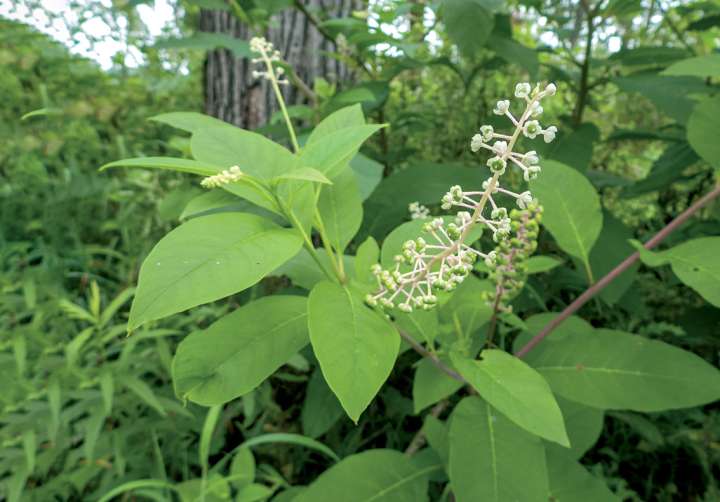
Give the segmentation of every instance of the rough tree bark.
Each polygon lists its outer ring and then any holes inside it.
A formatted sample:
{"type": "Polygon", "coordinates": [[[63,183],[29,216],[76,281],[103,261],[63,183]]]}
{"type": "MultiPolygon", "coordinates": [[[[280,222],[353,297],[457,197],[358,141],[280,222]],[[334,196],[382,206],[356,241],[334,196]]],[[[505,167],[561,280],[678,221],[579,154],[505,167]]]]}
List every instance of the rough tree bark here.
{"type": "MultiPolygon", "coordinates": [[[[342,82],[350,77],[349,69],[337,61],[324,55],[324,51],[336,51],[334,44],[325,39],[305,15],[297,9],[287,9],[274,16],[266,33],[253,32],[249,27],[239,22],[230,12],[202,10],[200,20],[201,31],[228,33],[238,38],[247,40],[256,35],[263,35],[274,44],[302,80],[312,87],[314,80],[321,76],[331,82],[342,82]]],[[[206,59],[204,76],[205,104],[206,113],[238,126],[250,129],[265,124],[277,109],[270,87],[267,82],[251,78],[254,66],[249,60],[236,58],[226,49],[210,51],[206,59]]],[[[320,9],[328,18],[347,17],[354,10],[362,8],[364,0],[301,0],[310,13],[320,9]]],[[[286,86],[283,92],[289,105],[304,103],[304,98],[293,86],[286,86]]]]}

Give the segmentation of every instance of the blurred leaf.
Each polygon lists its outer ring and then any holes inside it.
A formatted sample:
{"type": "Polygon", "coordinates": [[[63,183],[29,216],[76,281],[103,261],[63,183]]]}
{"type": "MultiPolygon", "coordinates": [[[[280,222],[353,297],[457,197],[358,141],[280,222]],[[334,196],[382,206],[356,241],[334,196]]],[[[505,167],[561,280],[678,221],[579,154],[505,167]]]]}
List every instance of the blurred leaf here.
{"type": "Polygon", "coordinates": [[[707,162],[716,169],[720,169],[720,143],[717,139],[715,132],[720,129],[720,96],[711,99],[703,101],[697,104],[691,114],[687,126],[687,137],[690,144],[697,153],[707,162]]]}
{"type": "Polygon", "coordinates": [[[451,40],[457,45],[465,56],[472,59],[484,46],[492,31],[494,20],[492,13],[486,7],[490,2],[483,0],[446,0],[442,6],[442,17],[451,40]]]}
{"type": "Polygon", "coordinates": [[[675,63],[662,72],[663,75],[680,76],[713,77],[720,76],[720,54],[712,54],[702,56],[694,57],[682,60],[675,63]]]}
{"type": "Polygon", "coordinates": [[[320,437],[328,431],[343,415],[343,408],[336,397],[328,386],[318,366],[313,372],[307,387],[305,399],[303,403],[301,414],[301,421],[303,433],[307,436],[314,438],[320,437]]]}

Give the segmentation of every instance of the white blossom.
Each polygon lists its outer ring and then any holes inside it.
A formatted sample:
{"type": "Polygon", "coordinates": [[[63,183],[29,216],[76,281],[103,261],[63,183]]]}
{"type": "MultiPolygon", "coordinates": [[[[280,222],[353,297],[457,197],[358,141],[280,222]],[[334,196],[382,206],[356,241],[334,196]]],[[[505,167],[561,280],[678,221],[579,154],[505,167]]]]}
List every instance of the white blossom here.
{"type": "Polygon", "coordinates": [[[544,129],[542,133],[545,143],[549,143],[553,141],[554,140],[556,135],[557,129],[555,126],[551,126],[545,129],[544,129]]]}
{"type": "Polygon", "coordinates": [[[530,139],[534,139],[542,130],[538,121],[536,120],[530,120],[525,123],[523,130],[523,134],[530,139]]]}
{"type": "Polygon", "coordinates": [[[240,170],[239,166],[233,166],[228,169],[224,170],[217,174],[205,178],[201,181],[201,185],[206,188],[216,188],[234,182],[239,181],[245,174],[240,170]]]}
{"type": "Polygon", "coordinates": [[[471,152],[475,152],[479,151],[484,143],[484,139],[482,135],[480,134],[475,134],[471,139],[471,152]]]}
{"type": "Polygon", "coordinates": [[[430,213],[429,209],[425,206],[420,204],[420,203],[416,201],[409,204],[408,209],[410,213],[411,219],[415,220],[416,219],[423,219],[428,217],[430,213]]]}
{"type": "Polygon", "coordinates": [[[530,94],[532,89],[530,84],[526,82],[516,84],[514,95],[519,98],[527,98],[530,94]]]}
{"type": "Polygon", "coordinates": [[[504,115],[509,111],[510,101],[508,100],[501,100],[496,103],[495,109],[494,107],[493,112],[493,113],[497,115],[504,115]]]}

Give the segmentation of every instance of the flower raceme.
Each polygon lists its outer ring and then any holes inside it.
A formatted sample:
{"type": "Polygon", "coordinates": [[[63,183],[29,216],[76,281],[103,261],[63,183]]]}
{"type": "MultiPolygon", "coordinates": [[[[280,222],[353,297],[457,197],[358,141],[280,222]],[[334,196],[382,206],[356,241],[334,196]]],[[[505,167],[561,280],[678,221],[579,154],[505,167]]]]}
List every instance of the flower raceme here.
{"type": "MultiPolygon", "coordinates": [[[[523,213],[537,214],[539,207],[529,191],[517,193],[502,187],[499,180],[510,164],[520,168],[526,182],[536,178],[541,172],[538,154],[532,150],[523,153],[515,151],[516,144],[521,135],[531,139],[541,136],[548,143],[554,140],[557,130],[555,126],[543,127],[537,119],[543,114],[541,99],[556,94],[556,86],[550,82],[543,90],[537,84],[533,89],[529,83],[517,83],[514,95],[525,103],[524,111],[517,117],[511,113],[511,100],[499,100],[492,113],[507,117],[515,128],[512,134],[498,133],[489,125],[483,125],[471,139],[470,147],[473,152],[488,150],[491,155],[486,164],[493,175],[482,183],[482,190],[466,191],[459,185],[452,186],[440,201],[443,210],[458,208],[454,221],[448,223],[442,218],[434,218],[422,226],[426,236],[404,242],[400,253],[394,257],[395,265],[393,269],[384,269],[379,265],[373,266],[372,271],[377,280],[378,290],[366,296],[366,303],[374,307],[397,308],[404,312],[411,312],[417,308],[429,310],[437,304],[437,291],[451,291],[467,277],[478,258],[483,259],[491,270],[498,270],[499,253],[495,250],[485,253],[469,245],[467,241],[472,228],[478,225],[492,232],[493,239],[500,247],[504,257],[518,237],[510,238],[512,232],[518,229],[516,218],[508,217],[508,210],[496,201],[497,193],[512,197],[523,213]]],[[[504,277],[503,300],[515,292],[508,277],[504,277]]],[[[500,269],[512,275],[513,271],[500,269]]],[[[533,250],[524,248],[523,253],[533,250]]]]}

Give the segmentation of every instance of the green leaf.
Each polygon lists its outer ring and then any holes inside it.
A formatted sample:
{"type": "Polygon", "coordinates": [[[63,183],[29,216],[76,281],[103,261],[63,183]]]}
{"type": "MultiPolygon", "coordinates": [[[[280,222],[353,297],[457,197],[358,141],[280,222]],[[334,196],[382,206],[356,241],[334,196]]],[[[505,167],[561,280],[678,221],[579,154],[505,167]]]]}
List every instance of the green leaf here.
{"type": "Polygon", "coordinates": [[[148,120],[154,121],[166,124],[172,127],[188,132],[193,133],[200,129],[210,127],[233,127],[233,126],[221,120],[211,116],[196,112],[171,112],[157,115],[149,118],[148,120]]]}
{"type": "Polygon", "coordinates": [[[119,160],[108,163],[100,167],[100,171],[113,167],[135,167],[168,170],[193,174],[203,176],[210,176],[218,173],[225,168],[211,163],[187,159],[168,157],[142,157],[119,160]]]}
{"type": "Polygon", "coordinates": [[[654,253],[639,246],[641,259],[647,265],[653,267],[670,263],[673,271],[681,281],[699,293],[703,298],[716,307],[720,307],[720,237],[704,237],[687,241],[670,249],[654,253]]]}
{"type": "Polygon", "coordinates": [[[611,61],[616,61],[625,66],[666,66],[678,60],[686,58],[689,54],[687,50],[682,48],[658,46],[656,47],[647,46],[645,47],[637,47],[630,49],[623,49],[611,55],[608,59],[611,61]]]}
{"type": "Polygon", "coordinates": [[[579,171],[586,173],[591,163],[593,155],[593,146],[600,136],[600,132],[595,124],[589,123],[583,123],[576,129],[565,135],[555,144],[549,153],[548,157],[558,162],[572,167],[579,171]]]}
{"type": "Polygon", "coordinates": [[[525,46],[513,39],[498,33],[493,33],[488,45],[495,53],[507,62],[511,64],[515,64],[527,71],[531,80],[535,78],[538,72],[539,68],[538,54],[535,50],[525,46]]]}
{"type": "Polygon", "coordinates": [[[357,249],[355,260],[355,277],[360,282],[372,284],[375,279],[370,267],[378,263],[380,251],[379,247],[375,239],[369,236],[357,249]]]}
{"type": "Polygon", "coordinates": [[[460,402],[452,413],[450,424],[450,443],[449,476],[453,492],[458,502],[505,502],[509,501],[546,502],[549,490],[544,449],[541,439],[518,427],[478,397],[467,397],[460,402]]]}
{"type": "Polygon", "coordinates": [[[492,13],[485,8],[486,2],[482,0],[446,0],[443,4],[443,13],[442,17],[449,37],[460,49],[467,58],[475,59],[478,53],[484,46],[493,29],[494,21],[492,13]]]}
{"type": "Polygon", "coordinates": [[[269,434],[264,434],[247,440],[241,444],[239,448],[252,448],[250,447],[266,444],[292,444],[312,449],[317,451],[336,461],[340,460],[336,453],[324,444],[311,438],[299,434],[287,433],[273,433],[269,434]]]}
{"type": "Polygon", "coordinates": [[[635,197],[650,192],[667,188],[671,183],[682,178],[684,170],[699,160],[698,156],[688,143],[684,141],[678,141],[670,144],[661,155],[653,164],[647,176],[631,185],[626,186],[622,192],[623,197],[635,197]]]}
{"type": "Polygon", "coordinates": [[[312,167],[322,172],[327,176],[332,179],[339,174],[357,152],[361,145],[373,134],[386,125],[373,124],[344,127],[321,137],[313,142],[308,142],[301,152],[300,159],[303,167],[312,167]]]}
{"type": "Polygon", "coordinates": [[[306,394],[301,413],[301,423],[304,434],[312,438],[316,438],[326,433],[343,415],[343,408],[325,381],[319,368],[313,372],[308,384],[306,394]]]}
{"type": "Polygon", "coordinates": [[[193,133],[191,140],[191,147],[193,155],[197,161],[228,167],[236,165],[245,173],[262,180],[268,180],[287,173],[300,167],[299,159],[284,147],[256,133],[234,127],[224,126],[201,128],[193,133]]]}
{"type": "Polygon", "coordinates": [[[326,381],[337,397],[350,418],[357,422],[360,415],[369,404],[389,375],[398,353],[400,341],[399,335],[388,321],[368,308],[346,287],[328,282],[320,282],[311,292],[308,305],[308,322],[311,342],[326,381]]]}
{"type": "Polygon", "coordinates": [[[222,404],[253,390],[308,343],[307,326],[307,300],[302,297],[281,295],[260,298],[228,314],[203,331],[192,333],[181,342],[174,357],[172,369],[174,383],[177,394],[205,406],[222,404]]]}
{"type": "Polygon", "coordinates": [[[716,131],[720,130],[720,96],[710,99],[702,101],[695,106],[688,120],[687,127],[687,137],[690,144],[697,154],[716,169],[720,169],[720,142],[717,141],[716,131]]]}
{"type": "Polygon", "coordinates": [[[350,170],[346,170],[334,178],[332,186],[322,187],[318,201],[317,207],[329,240],[335,249],[342,254],[349,243],[358,231],[362,222],[363,209],[355,175],[350,170]]]}
{"type": "Polygon", "coordinates": [[[319,142],[325,137],[335,132],[340,129],[348,127],[361,126],[366,124],[365,118],[360,104],[355,105],[342,108],[332,113],[323,119],[313,130],[308,138],[306,145],[310,145],[319,142]]]}
{"type": "Polygon", "coordinates": [[[550,484],[550,492],[547,500],[562,502],[569,501],[596,502],[609,502],[622,500],[611,491],[604,482],[591,474],[568,453],[551,445],[546,451],[547,470],[550,484]]]}
{"type": "MultiPolygon", "coordinates": [[[[628,241],[633,237],[632,231],[608,212],[604,212],[602,230],[596,244],[590,254],[590,265],[596,280],[603,277],[635,251],[628,241]]],[[[616,304],[631,286],[635,279],[639,265],[634,264],[617,277],[602,290],[600,291],[599,296],[610,305],[616,304]]]]}
{"type": "Polygon", "coordinates": [[[92,462],[94,459],[94,453],[96,444],[101,432],[102,427],[105,422],[106,417],[104,411],[101,406],[95,406],[89,409],[90,413],[85,423],[85,433],[83,439],[83,453],[87,462],[92,462]]]}
{"type": "Polygon", "coordinates": [[[133,376],[126,375],[122,377],[122,384],[126,387],[146,404],[163,416],[168,415],[150,386],[143,381],[133,376]]]}
{"type": "Polygon", "coordinates": [[[543,273],[551,270],[562,264],[561,260],[557,258],[549,256],[531,256],[528,260],[527,264],[528,266],[527,273],[532,274],[543,273]]]}
{"type": "Polygon", "coordinates": [[[173,484],[163,480],[155,479],[142,479],[140,480],[135,480],[126,482],[112,489],[104,494],[97,502],[109,502],[119,495],[130,491],[143,489],[146,488],[169,489],[177,492],[177,488],[173,484]]]}
{"type": "Polygon", "coordinates": [[[22,442],[23,450],[25,455],[27,471],[29,473],[33,473],[36,463],[37,437],[35,431],[31,429],[28,429],[22,432],[22,442]]]}
{"type": "Polygon", "coordinates": [[[662,75],[680,76],[713,77],[720,76],[720,54],[708,54],[710,55],[699,56],[686,59],[676,62],[662,72],[662,75]]]}
{"type": "Polygon", "coordinates": [[[359,192],[362,200],[366,200],[380,183],[382,179],[384,170],[384,166],[378,162],[358,152],[349,163],[350,167],[355,174],[357,179],[359,192]]]}
{"type": "Polygon", "coordinates": [[[313,168],[305,167],[303,168],[299,168],[274,178],[274,180],[300,180],[332,185],[333,183],[322,173],[313,168]]]}
{"type": "Polygon", "coordinates": [[[259,502],[268,500],[274,491],[274,490],[264,485],[253,483],[245,486],[240,489],[234,502],[259,502]]]}
{"type": "Polygon", "coordinates": [[[169,233],[155,246],[142,265],[136,294],[131,308],[128,329],[132,330],[148,321],[162,318],[198,305],[220,299],[250,287],[297,253],[303,242],[294,230],[282,228],[262,218],[250,214],[220,213],[190,220],[169,233]]]}
{"type": "Polygon", "coordinates": [[[649,100],[661,111],[682,124],[686,123],[695,103],[689,96],[696,94],[707,94],[712,88],[705,85],[702,79],[696,77],[676,76],[667,76],[650,73],[639,73],[627,76],[615,78],[613,82],[622,90],[628,93],[635,93],[649,100]]]}
{"type": "Polygon", "coordinates": [[[439,332],[439,326],[438,311],[435,309],[427,311],[421,310],[416,310],[411,313],[395,312],[394,317],[395,322],[400,329],[408,333],[416,340],[421,343],[425,342],[431,344],[437,336],[439,332]]]}
{"type": "Polygon", "coordinates": [[[250,448],[246,447],[241,447],[236,452],[231,463],[230,470],[230,474],[231,482],[236,489],[239,489],[253,482],[255,478],[256,466],[254,456],[250,448]]]}
{"type": "Polygon", "coordinates": [[[212,33],[200,31],[185,37],[171,37],[158,40],[153,46],[158,49],[192,49],[206,51],[210,51],[218,48],[222,48],[230,50],[236,58],[246,58],[253,57],[253,53],[250,49],[248,41],[240,39],[229,33],[212,33]]]}
{"type": "Polygon", "coordinates": [[[463,383],[452,378],[441,371],[428,358],[424,358],[419,361],[416,370],[412,389],[414,413],[417,414],[427,407],[453,394],[458,390],[463,387],[463,383]]]}
{"type": "Polygon", "coordinates": [[[106,369],[101,374],[99,380],[105,414],[109,416],[112,411],[114,388],[114,381],[112,372],[106,369]]]}
{"type": "Polygon", "coordinates": [[[418,502],[427,501],[427,491],[428,477],[431,473],[441,469],[442,465],[418,468],[411,460],[400,452],[392,450],[378,449],[363,452],[346,458],[326,471],[303,492],[295,498],[294,502],[340,501],[347,502],[418,502]]]}
{"type": "MultiPolygon", "coordinates": [[[[290,278],[293,284],[309,291],[318,283],[327,279],[327,275],[322,271],[316,262],[305,248],[301,248],[300,252],[280,267],[274,271],[272,275],[284,275],[290,278]]],[[[326,270],[332,270],[332,265],[326,253],[322,249],[318,249],[317,253],[319,260],[324,266],[326,270]]],[[[346,272],[352,271],[354,267],[354,257],[346,255],[343,257],[346,272]]]]}
{"type": "Polygon", "coordinates": [[[548,381],[554,392],[572,401],[602,409],[624,409],[649,412],[697,406],[720,399],[720,372],[697,355],[665,343],[618,331],[599,329],[592,332],[569,333],[560,339],[547,339],[526,356],[526,360],[548,381]]]}
{"type": "Polygon", "coordinates": [[[598,409],[582,405],[559,397],[557,401],[561,409],[570,442],[570,448],[569,453],[576,459],[581,458],[597,441],[603,429],[604,415],[603,411],[598,409]]]}
{"type": "Polygon", "coordinates": [[[222,410],[222,406],[218,405],[209,408],[203,425],[201,433],[198,453],[199,455],[199,462],[202,468],[203,478],[206,478],[209,466],[210,447],[213,435],[215,429],[222,410]]]}
{"type": "Polygon", "coordinates": [[[544,208],[543,225],[548,229],[562,249],[580,260],[589,271],[589,254],[601,231],[602,225],[602,214],[598,194],[586,177],[573,168],[554,161],[544,161],[541,177],[529,183],[532,193],[544,208]]]}
{"type": "Polygon", "coordinates": [[[570,446],[560,409],[547,383],[539,373],[521,360],[501,350],[488,349],[481,352],[479,361],[466,358],[451,352],[451,359],[456,369],[487,402],[519,426],[536,435],[565,446],[570,446]]]}

